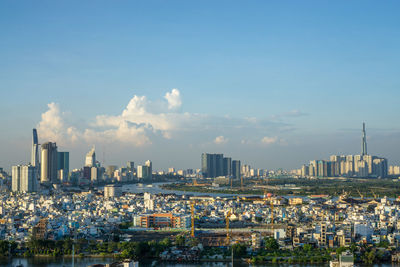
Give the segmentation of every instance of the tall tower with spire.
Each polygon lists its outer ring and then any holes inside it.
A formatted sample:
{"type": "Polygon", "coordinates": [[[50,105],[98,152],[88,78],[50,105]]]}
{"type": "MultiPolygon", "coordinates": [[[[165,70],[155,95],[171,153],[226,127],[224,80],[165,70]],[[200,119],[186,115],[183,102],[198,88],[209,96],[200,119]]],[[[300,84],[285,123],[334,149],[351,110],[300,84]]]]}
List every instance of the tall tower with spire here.
{"type": "Polygon", "coordinates": [[[31,155],[31,165],[37,168],[39,168],[39,147],[37,131],[36,129],[33,129],[32,150],[31,155]]]}
{"type": "Polygon", "coordinates": [[[367,145],[366,136],[365,123],[363,123],[362,139],[362,155],[367,155],[367,145]]]}

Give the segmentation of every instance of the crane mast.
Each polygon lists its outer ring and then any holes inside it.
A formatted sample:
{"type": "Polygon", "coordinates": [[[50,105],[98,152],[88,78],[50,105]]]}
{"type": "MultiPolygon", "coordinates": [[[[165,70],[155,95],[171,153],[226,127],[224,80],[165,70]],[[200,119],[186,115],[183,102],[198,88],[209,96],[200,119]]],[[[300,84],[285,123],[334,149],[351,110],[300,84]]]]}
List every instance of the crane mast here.
{"type": "Polygon", "coordinates": [[[194,213],[194,203],[192,200],[191,205],[191,237],[195,237],[195,231],[194,220],[195,222],[194,213]]]}

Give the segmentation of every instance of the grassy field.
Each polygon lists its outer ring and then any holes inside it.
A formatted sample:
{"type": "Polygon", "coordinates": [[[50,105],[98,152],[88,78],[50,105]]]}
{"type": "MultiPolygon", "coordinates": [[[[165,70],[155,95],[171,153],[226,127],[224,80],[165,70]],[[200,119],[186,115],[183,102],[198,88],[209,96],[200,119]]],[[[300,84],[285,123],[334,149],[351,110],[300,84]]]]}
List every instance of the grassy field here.
{"type": "Polygon", "coordinates": [[[234,184],[233,188],[228,187],[224,188],[216,188],[202,187],[179,183],[164,185],[163,188],[171,190],[175,190],[193,192],[218,193],[235,194],[249,194],[260,195],[264,194],[263,186],[267,188],[267,192],[273,193],[279,195],[283,195],[306,196],[318,194],[326,194],[332,196],[338,196],[344,191],[348,192],[351,197],[360,197],[360,193],[365,197],[381,197],[385,196],[393,198],[396,198],[400,196],[400,181],[394,181],[390,179],[310,179],[282,178],[273,178],[266,181],[259,181],[256,185],[254,180],[247,181],[242,190],[239,184],[234,184]],[[291,188],[293,187],[284,187],[289,184],[295,185],[296,189],[291,188]]]}

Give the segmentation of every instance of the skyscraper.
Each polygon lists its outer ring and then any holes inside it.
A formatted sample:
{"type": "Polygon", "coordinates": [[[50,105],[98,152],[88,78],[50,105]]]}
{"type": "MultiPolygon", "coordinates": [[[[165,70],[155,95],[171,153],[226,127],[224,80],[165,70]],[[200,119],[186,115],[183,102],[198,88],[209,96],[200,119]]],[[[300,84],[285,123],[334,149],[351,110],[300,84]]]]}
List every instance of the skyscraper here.
{"type": "Polygon", "coordinates": [[[95,166],[96,160],[95,149],[94,145],[93,147],[86,155],[85,162],[85,166],[87,167],[91,167],[95,166]]]}
{"type": "Polygon", "coordinates": [[[137,168],[137,177],[140,181],[140,179],[146,180],[149,180],[150,178],[150,168],[148,166],[144,166],[140,165],[137,168]]]}
{"type": "Polygon", "coordinates": [[[20,182],[21,170],[21,166],[19,165],[17,166],[12,166],[12,190],[13,192],[17,192],[20,191],[20,182]]]}
{"type": "Polygon", "coordinates": [[[232,174],[232,159],[229,157],[224,157],[223,160],[223,175],[226,176],[231,176],[232,174]]]}
{"type": "Polygon", "coordinates": [[[53,183],[57,182],[57,148],[56,143],[49,142],[45,142],[47,143],[42,144],[41,149],[41,182],[44,183],[53,183]]]}
{"type": "Polygon", "coordinates": [[[223,154],[213,154],[203,153],[201,157],[201,161],[202,173],[203,177],[216,178],[214,177],[223,176],[224,174],[224,159],[223,154]]]}
{"type": "Polygon", "coordinates": [[[132,161],[128,161],[127,164],[127,169],[131,172],[133,173],[135,169],[134,166],[134,162],[132,161]]]}
{"type": "Polygon", "coordinates": [[[241,168],[240,164],[241,166],[240,160],[233,160],[232,163],[232,175],[234,179],[240,179],[241,177],[241,168]]]}
{"type": "Polygon", "coordinates": [[[152,162],[149,160],[148,160],[145,162],[145,166],[148,168],[147,172],[148,170],[148,174],[147,178],[149,179],[152,179],[152,162]]]}
{"type": "Polygon", "coordinates": [[[362,140],[362,155],[367,155],[367,145],[366,136],[365,123],[363,123],[362,140]]]}
{"type": "Polygon", "coordinates": [[[16,166],[12,166],[12,191],[17,192],[33,192],[37,190],[37,180],[36,176],[37,172],[36,171],[36,167],[35,167],[31,165],[20,165],[16,166]]]}
{"type": "Polygon", "coordinates": [[[216,177],[222,176],[224,175],[223,172],[223,154],[215,154],[214,157],[215,155],[215,160],[216,164],[215,167],[216,177]]]}
{"type": "Polygon", "coordinates": [[[38,139],[37,130],[35,129],[33,129],[32,150],[31,157],[31,165],[35,167],[39,168],[39,148],[38,139]]]}
{"type": "Polygon", "coordinates": [[[57,167],[59,175],[59,179],[64,182],[67,180],[69,173],[69,152],[58,152],[57,161],[57,167]]]}

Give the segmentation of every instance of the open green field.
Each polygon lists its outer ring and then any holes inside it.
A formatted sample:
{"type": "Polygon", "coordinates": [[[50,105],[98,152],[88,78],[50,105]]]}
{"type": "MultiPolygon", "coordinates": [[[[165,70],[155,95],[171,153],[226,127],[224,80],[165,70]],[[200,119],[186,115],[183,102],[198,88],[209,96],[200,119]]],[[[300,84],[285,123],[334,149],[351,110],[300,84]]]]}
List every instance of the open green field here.
{"type": "Polygon", "coordinates": [[[358,179],[354,178],[344,179],[325,179],[321,178],[311,179],[285,178],[273,178],[263,181],[261,180],[256,184],[254,180],[247,181],[242,190],[239,183],[234,184],[232,190],[230,187],[218,188],[201,187],[178,183],[163,185],[164,189],[194,192],[215,193],[238,194],[249,194],[260,195],[264,194],[263,186],[267,187],[267,192],[273,193],[279,195],[307,196],[312,195],[326,194],[332,196],[338,196],[344,192],[348,192],[351,197],[360,197],[359,191],[365,197],[371,198],[375,196],[378,197],[386,197],[396,198],[400,196],[400,181],[389,179],[358,179]],[[295,185],[296,190],[292,187],[284,187],[289,184],[295,185]]]}

